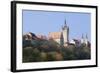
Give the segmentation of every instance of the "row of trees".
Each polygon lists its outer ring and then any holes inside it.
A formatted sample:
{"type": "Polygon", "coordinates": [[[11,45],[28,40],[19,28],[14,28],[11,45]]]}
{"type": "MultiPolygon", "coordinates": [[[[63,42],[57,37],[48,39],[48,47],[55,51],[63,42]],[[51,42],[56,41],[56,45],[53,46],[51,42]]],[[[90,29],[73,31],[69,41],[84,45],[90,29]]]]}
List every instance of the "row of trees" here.
{"type": "Polygon", "coordinates": [[[60,45],[54,41],[52,40],[23,40],[23,62],[36,62],[51,61],[56,61],[71,60],[78,60],[89,59],[91,58],[91,54],[90,50],[91,51],[89,47],[84,44],[82,44],[79,46],[72,45],[68,45],[68,47],[65,47],[60,45]]]}

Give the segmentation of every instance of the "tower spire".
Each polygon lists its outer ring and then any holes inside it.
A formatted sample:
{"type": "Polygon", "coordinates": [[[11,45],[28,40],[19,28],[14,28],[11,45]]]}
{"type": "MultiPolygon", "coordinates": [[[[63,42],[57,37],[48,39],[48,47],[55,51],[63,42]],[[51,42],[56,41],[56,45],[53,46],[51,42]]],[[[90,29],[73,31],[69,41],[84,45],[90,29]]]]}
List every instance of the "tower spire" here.
{"type": "Polygon", "coordinates": [[[68,28],[67,27],[66,20],[65,18],[64,25],[64,29],[68,28]]]}
{"type": "Polygon", "coordinates": [[[86,35],[86,39],[88,39],[87,33],[86,35]]]}
{"type": "Polygon", "coordinates": [[[64,25],[67,26],[66,22],[66,18],[65,21],[64,25]]]}
{"type": "Polygon", "coordinates": [[[65,20],[65,25],[66,23],[66,18],[65,20]]]}
{"type": "Polygon", "coordinates": [[[82,35],[82,40],[84,37],[82,33],[82,35]]]}

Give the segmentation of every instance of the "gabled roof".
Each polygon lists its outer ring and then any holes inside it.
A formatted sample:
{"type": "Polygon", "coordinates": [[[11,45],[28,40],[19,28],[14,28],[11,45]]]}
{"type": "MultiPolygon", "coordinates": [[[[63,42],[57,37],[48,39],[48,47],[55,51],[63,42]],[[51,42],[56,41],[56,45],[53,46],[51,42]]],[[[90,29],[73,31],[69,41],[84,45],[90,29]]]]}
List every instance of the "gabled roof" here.
{"type": "Polygon", "coordinates": [[[60,39],[61,37],[61,32],[50,32],[49,34],[49,38],[56,39],[60,39]]]}

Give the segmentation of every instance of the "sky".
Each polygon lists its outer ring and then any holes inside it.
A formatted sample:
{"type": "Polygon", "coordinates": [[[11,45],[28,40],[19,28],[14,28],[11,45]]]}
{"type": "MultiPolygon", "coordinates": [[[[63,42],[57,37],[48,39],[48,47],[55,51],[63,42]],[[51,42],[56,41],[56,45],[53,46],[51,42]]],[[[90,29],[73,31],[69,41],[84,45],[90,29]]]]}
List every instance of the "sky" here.
{"type": "Polygon", "coordinates": [[[57,32],[61,31],[62,25],[64,25],[66,19],[66,23],[68,27],[69,25],[69,40],[74,39],[81,39],[83,33],[84,37],[86,36],[86,33],[90,42],[91,36],[91,15],[90,13],[86,13],[72,12],[63,12],[47,11],[43,11],[27,10],[23,10],[22,14],[23,16],[22,20],[23,24],[23,34],[30,32],[37,34],[47,35],[45,36],[47,36],[49,32],[57,32]]]}

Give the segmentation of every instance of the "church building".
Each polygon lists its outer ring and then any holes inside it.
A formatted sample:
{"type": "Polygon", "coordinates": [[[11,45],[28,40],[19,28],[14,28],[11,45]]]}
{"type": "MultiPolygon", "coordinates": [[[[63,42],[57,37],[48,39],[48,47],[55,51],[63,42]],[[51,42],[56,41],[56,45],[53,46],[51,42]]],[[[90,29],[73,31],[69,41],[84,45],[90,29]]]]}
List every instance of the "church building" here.
{"type": "Polygon", "coordinates": [[[69,41],[69,28],[66,23],[66,19],[63,27],[62,25],[61,31],[59,32],[50,32],[49,34],[49,38],[52,39],[61,45],[66,46],[68,45],[69,41]]]}

